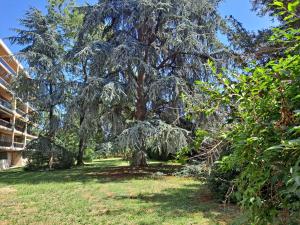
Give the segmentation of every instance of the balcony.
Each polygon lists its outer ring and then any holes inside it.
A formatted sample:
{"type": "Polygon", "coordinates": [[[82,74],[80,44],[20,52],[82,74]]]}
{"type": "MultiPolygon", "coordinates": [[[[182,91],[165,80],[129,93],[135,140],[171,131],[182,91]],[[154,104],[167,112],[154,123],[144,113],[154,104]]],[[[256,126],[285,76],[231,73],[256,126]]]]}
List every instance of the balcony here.
{"type": "Polygon", "coordinates": [[[25,112],[18,108],[16,110],[17,113],[24,117],[26,116],[26,113],[25,112]]]}
{"type": "Polygon", "coordinates": [[[26,125],[21,123],[17,121],[16,120],[15,129],[22,132],[25,132],[25,129],[26,125]]]}
{"type": "Polygon", "coordinates": [[[4,79],[0,77],[0,83],[7,88],[9,87],[9,86],[8,82],[4,80],[4,79]]]}
{"type": "Polygon", "coordinates": [[[12,141],[11,140],[6,138],[2,138],[1,140],[0,138],[0,146],[5,147],[11,147],[12,143],[12,141]]]}
{"type": "Polygon", "coordinates": [[[14,142],[14,147],[17,148],[23,148],[24,147],[24,143],[16,142],[14,142]]]}
{"type": "Polygon", "coordinates": [[[0,98],[0,105],[2,105],[2,106],[11,110],[12,110],[12,104],[6,100],[5,100],[2,98],[0,98]]]}
{"type": "Polygon", "coordinates": [[[1,119],[0,120],[0,125],[8,128],[12,128],[12,124],[9,122],[5,120],[1,119]]]}
{"type": "Polygon", "coordinates": [[[27,134],[34,136],[38,136],[38,132],[36,128],[33,128],[29,126],[27,128],[27,134]]]}

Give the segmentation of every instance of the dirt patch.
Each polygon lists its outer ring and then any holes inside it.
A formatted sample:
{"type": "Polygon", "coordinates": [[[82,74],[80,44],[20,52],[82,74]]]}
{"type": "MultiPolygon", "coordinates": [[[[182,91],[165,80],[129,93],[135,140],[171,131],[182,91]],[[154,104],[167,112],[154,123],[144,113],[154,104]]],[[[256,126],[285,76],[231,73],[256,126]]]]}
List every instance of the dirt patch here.
{"type": "Polygon", "coordinates": [[[0,188],[0,195],[10,194],[11,193],[15,193],[16,191],[16,189],[11,187],[2,187],[4,188],[0,188]]]}
{"type": "Polygon", "coordinates": [[[0,188],[0,208],[3,207],[7,207],[11,205],[15,205],[15,200],[13,198],[15,192],[16,194],[17,190],[11,187],[2,187],[4,188],[0,188]]]}
{"type": "Polygon", "coordinates": [[[96,197],[90,193],[85,193],[81,195],[83,199],[90,201],[95,201],[96,199],[96,197]]]}
{"type": "Polygon", "coordinates": [[[106,194],[108,198],[112,198],[116,195],[112,192],[107,192],[106,194]]]}

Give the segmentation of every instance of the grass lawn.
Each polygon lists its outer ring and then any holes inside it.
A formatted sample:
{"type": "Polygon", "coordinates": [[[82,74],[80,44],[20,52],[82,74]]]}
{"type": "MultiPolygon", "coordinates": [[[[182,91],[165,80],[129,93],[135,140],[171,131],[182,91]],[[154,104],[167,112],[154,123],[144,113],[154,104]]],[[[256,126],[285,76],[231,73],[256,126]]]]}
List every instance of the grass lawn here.
{"type": "Polygon", "coordinates": [[[179,168],[175,165],[154,163],[145,169],[133,169],[128,167],[128,163],[117,159],[105,159],[107,160],[96,161],[84,167],[76,168],[68,170],[47,172],[26,172],[21,169],[13,169],[0,172],[0,225],[9,224],[39,224],[43,225],[52,224],[60,225],[65,224],[136,224],[143,225],[164,224],[169,225],[204,224],[230,224],[231,220],[238,214],[234,207],[224,207],[220,204],[213,201],[209,193],[200,181],[186,178],[171,176],[172,172],[179,168]],[[157,171],[164,173],[164,177],[156,175],[157,171]]]}

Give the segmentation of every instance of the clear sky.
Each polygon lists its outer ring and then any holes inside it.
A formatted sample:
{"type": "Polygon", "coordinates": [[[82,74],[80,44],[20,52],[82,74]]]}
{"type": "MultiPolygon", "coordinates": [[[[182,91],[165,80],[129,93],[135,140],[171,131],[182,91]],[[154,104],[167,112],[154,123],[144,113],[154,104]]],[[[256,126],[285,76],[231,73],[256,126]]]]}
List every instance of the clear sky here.
{"type": "MultiPolygon", "coordinates": [[[[46,9],[45,8],[46,0],[1,0],[0,11],[0,38],[4,38],[13,35],[14,33],[11,29],[19,26],[19,19],[22,18],[26,10],[31,6],[36,7],[42,10],[46,9]]],[[[220,6],[220,11],[222,16],[233,15],[237,19],[249,30],[256,30],[269,27],[275,24],[267,17],[258,17],[255,13],[251,11],[251,5],[250,0],[225,0],[220,6]]],[[[20,46],[11,46],[8,40],[4,40],[5,42],[13,52],[17,52],[20,48],[20,46]]],[[[87,0],[78,0],[79,3],[83,4],[87,0]]],[[[88,2],[96,2],[96,0],[88,0],[88,2]]]]}

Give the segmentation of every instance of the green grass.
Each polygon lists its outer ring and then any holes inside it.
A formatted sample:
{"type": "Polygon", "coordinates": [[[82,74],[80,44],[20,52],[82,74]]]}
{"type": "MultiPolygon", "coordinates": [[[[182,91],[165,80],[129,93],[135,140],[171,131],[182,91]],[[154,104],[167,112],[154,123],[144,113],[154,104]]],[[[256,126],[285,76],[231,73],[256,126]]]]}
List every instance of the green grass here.
{"type": "Polygon", "coordinates": [[[117,159],[108,159],[94,162],[84,167],[61,171],[41,172],[26,172],[21,169],[13,169],[0,172],[0,225],[9,224],[55,224],[59,225],[68,224],[135,224],[143,225],[152,224],[180,225],[193,224],[229,224],[238,212],[232,207],[223,208],[223,206],[213,201],[207,189],[200,181],[187,178],[176,177],[170,175],[180,166],[154,163],[145,169],[133,169],[128,167],[128,163],[117,159]],[[156,171],[164,172],[164,176],[155,175],[156,171]]]}

